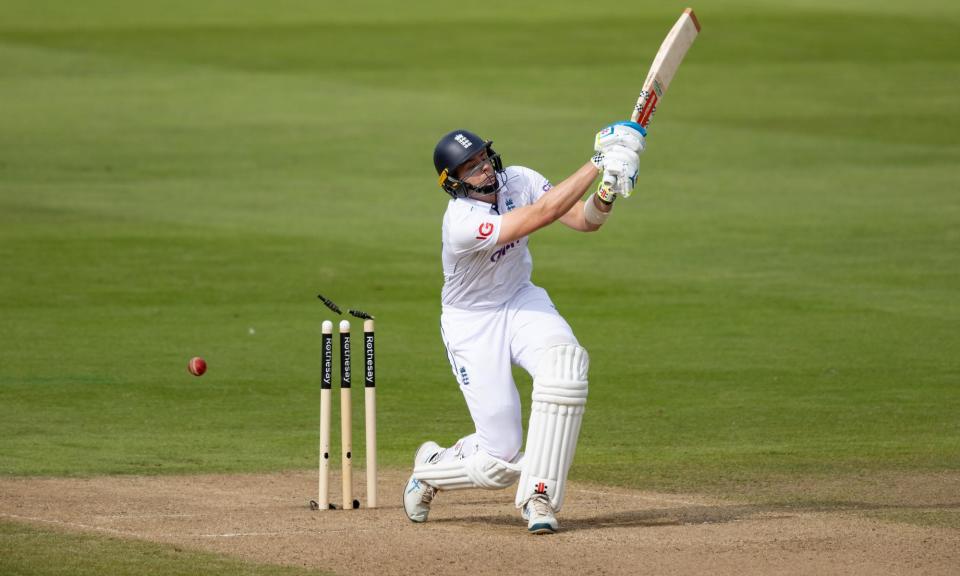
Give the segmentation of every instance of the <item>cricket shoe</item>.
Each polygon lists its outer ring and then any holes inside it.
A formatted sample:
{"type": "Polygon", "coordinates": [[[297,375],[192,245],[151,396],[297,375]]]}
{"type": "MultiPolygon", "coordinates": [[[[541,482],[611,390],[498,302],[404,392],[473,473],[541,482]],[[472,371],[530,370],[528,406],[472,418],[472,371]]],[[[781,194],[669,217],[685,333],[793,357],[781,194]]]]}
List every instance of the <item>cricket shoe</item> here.
{"type": "MultiPolygon", "coordinates": [[[[403,501],[404,511],[410,520],[417,523],[426,522],[432,501],[437,492],[437,489],[411,475],[404,488],[403,501]]],[[[436,442],[428,441],[421,445],[418,449],[415,456],[415,466],[420,463],[426,463],[435,458],[443,449],[436,442]]]]}
{"type": "Polygon", "coordinates": [[[521,513],[523,519],[528,521],[528,531],[533,534],[552,534],[556,532],[558,528],[558,523],[554,513],[553,508],[547,496],[542,494],[537,494],[530,498],[522,508],[521,513]]]}

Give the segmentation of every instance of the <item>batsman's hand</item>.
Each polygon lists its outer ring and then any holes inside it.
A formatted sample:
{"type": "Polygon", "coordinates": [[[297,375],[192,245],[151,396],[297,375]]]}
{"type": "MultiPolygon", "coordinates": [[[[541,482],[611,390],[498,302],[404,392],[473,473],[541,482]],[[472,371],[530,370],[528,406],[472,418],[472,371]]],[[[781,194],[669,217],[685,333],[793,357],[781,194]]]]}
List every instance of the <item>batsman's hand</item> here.
{"type": "Polygon", "coordinates": [[[633,151],[638,155],[644,151],[646,131],[639,123],[627,121],[613,123],[600,130],[595,136],[594,151],[604,153],[608,150],[616,146],[623,146],[633,151]]]}
{"type": "Polygon", "coordinates": [[[617,196],[629,197],[635,186],[639,168],[639,158],[636,152],[624,146],[615,146],[604,152],[600,167],[603,171],[603,178],[597,193],[601,200],[611,204],[617,196]]]}
{"type": "Polygon", "coordinates": [[[645,129],[635,122],[618,122],[605,127],[596,134],[594,148],[597,153],[591,160],[603,173],[603,178],[597,194],[600,199],[611,204],[618,195],[628,197],[634,188],[638,171],[638,157],[645,147],[645,129]]]}

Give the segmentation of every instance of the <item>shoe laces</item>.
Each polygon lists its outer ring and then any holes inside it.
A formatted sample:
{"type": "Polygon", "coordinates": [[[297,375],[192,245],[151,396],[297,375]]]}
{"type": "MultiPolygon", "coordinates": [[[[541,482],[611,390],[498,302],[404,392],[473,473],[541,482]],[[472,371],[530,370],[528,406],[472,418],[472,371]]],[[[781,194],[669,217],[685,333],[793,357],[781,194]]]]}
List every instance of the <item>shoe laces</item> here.
{"type": "Polygon", "coordinates": [[[423,493],[421,497],[421,502],[424,504],[429,505],[432,501],[436,494],[437,489],[430,485],[423,482],[424,488],[423,493]]]}
{"type": "Polygon", "coordinates": [[[537,516],[545,516],[552,515],[553,511],[548,498],[542,495],[536,495],[528,501],[528,506],[532,507],[537,516]]]}

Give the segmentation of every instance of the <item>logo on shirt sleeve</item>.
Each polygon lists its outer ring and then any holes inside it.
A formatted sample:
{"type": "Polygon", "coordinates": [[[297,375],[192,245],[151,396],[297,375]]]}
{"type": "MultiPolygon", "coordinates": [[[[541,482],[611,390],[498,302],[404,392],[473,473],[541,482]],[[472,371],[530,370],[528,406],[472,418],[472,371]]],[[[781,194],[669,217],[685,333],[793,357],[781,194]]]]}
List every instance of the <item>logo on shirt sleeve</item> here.
{"type": "Polygon", "coordinates": [[[485,240],[489,238],[493,232],[494,228],[494,224],[491,222],[482,222],[478,228],[478,234],[475,239],[481,240],[485,240]]]}

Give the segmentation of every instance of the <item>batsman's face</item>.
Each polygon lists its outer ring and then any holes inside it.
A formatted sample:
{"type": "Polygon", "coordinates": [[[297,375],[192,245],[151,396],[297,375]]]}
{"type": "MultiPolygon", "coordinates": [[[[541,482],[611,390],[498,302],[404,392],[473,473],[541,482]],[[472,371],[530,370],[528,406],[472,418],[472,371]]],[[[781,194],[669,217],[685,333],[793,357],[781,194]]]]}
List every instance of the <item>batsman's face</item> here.
{"type": "Polygon", "coordinates": [[[478,188],[494,184],[495,182],[495,171],[492,164],[487,155],[486,150],[482,150],[458,168],[458,179],[478,188]]]}

